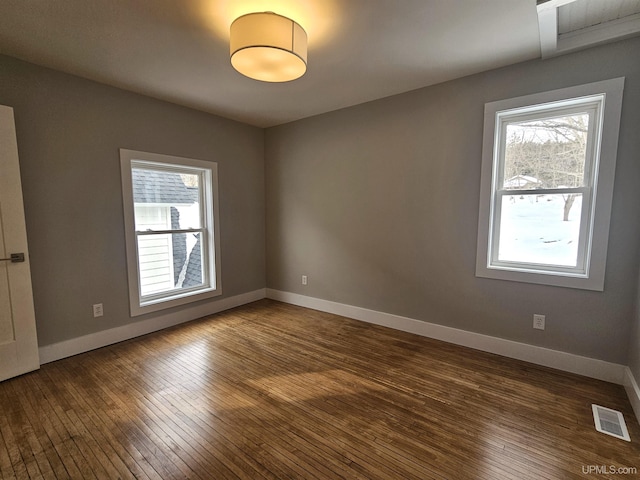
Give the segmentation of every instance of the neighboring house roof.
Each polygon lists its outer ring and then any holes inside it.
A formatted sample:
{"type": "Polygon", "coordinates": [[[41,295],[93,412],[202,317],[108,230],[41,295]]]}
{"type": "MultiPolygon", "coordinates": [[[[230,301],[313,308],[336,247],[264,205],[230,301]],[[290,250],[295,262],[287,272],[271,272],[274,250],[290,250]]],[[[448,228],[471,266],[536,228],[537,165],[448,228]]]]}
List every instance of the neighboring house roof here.
{"type": "Polygon", "coordinates": [[[199,202],[199,191],[198,187],[186,187],[191,199],[191,203],[194,203],[199,202]]]}
{"type": "Polygon", "coordinates": [[[201,257],[200,236],[198,236],[197,240],[190,253],[186,272],[183,284],[184,288],[201,285],[203,280],[202,275],[202,262],[201,257]]]}
{"type": "Polygon", "coordinates": [[[504,187],[507,188],[522,188],[522,187],[539,185],[541,182],[536,178],[531,176],[523,175],[517,175],[512,177],[504,182],[504,187]]]}
{"type": "MultiPolygon", "coordinates": [[[[194,234],[177,233],[173,235],[173,241],[174,285],[186,288],[193,286],[197,286],[202,284],[202,273],[200,241],[200,235],[196,234],[196,242],[187,255],[187,235],[192,235],[194,234]]],[[[171,227],[176,229],[179,225],[179,219],[180,215],[178,211],[175,207],[171,207],[171,227]]]]}
{"type": "Polygon", "coordinates": [[[175,205],[178,204],[191,204],[195,202],[197,197],[197,189],[186,187],[180,175],[176,173],[166,172],[161,172],[143,169],[132,168],[132,180],[134,203],[155,203],[175,205]]]}

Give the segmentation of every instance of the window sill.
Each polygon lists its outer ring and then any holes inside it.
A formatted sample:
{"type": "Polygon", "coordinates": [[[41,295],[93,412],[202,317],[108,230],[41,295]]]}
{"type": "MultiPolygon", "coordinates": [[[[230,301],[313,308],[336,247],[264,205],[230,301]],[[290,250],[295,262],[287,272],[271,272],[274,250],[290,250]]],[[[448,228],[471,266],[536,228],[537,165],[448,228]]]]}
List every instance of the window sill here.
{"type": "Polygon", "coordinates": [[[509,269],[501,267],[488,267],[484,265],[476,265],[476,277],[517,282],[537,284],[551,286],[599,291],[604,291],[604,275],[594,275],[593,272],[589,275],[581,273],[553,272],[516,269],[512,268],[509,269]]]}
{"type": "Polygon", "coordinates": [[[196,293],[190,292],[189,294],[175,295],[159,299],[155,299],[140,303],[140,305],[131,303],[130,307],[132,316],[137,316],[162,310],[168,309],[174,307],[188,304],[221,295],[222,293],[221,289],[209,289],[196,293]]]}

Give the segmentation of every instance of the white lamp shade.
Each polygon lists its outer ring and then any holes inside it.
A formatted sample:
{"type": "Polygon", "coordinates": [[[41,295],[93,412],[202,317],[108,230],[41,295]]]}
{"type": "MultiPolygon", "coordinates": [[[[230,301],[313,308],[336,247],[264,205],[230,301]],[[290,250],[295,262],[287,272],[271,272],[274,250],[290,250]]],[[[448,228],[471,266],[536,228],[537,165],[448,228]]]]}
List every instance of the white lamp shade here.
{"type": "Polygon", "coordinates": [[[271,12],[247,14],[238,18],[232,23],[230,30],[230,47],[231,63],[236,70],[247,77],[267,82],[285,82],[299,78],[306,72],[307,54],[307,35],[303,28],[292,20],[271,12]]]}

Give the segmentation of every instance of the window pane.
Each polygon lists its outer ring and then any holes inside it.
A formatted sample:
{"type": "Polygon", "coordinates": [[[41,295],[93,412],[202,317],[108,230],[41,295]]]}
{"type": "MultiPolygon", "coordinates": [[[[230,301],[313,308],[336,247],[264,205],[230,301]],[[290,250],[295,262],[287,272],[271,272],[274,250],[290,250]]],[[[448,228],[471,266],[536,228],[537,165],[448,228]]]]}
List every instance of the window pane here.
{"type": "Polygon", "coordinates": [[[176,234],[162,234],[138,235],[138,252],[141,295],[145,296],[158,293],[190,288],[204,285],[203,266],[201,252],[201,233],[180,233],[176,234]]]}
{"type": "Polygon", "coordinates": [[[135,227],[137,231],[201,228],[199,175],[174,173],[140,168],[132,168],[133,195],[135,212],[135,227]]]}
{"type": "Polygon", "coordinates": [[[498,260],[516,262],[573,267],[577,266],[577,259],[582,203],[582,194],[571,194],[563,195],[503,195],[502,200],[502,208],[500,222],[500,235],[498,253],[498,260]]]}
{"type": "Polygon", "coordinates": [[[509,123],[506,128],[506,143],[504,165],[504,189],[527,189],[577,187],[584,186],[585,182],[584,176],[589,115],[584,113],[517,123],[509,123]]]}

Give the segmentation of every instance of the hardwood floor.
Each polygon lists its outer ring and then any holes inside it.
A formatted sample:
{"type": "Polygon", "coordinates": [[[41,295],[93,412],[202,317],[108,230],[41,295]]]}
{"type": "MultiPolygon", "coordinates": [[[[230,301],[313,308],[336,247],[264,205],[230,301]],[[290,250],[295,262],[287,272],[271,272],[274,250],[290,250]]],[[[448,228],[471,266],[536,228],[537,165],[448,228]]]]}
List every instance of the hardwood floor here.
{"type": "Polygon", "coordinates": [[[0,383],[0,473],[2,478],[142,478],[259,479],[263,478],[426,479],[514,479],[640,478],[629,469],[640,469],[640,429],[622,387],[311,310],[265,300],[198,321],[43,366],[40,371],[0,383]],[[594,403],[623,411],[633,442],[629,443],[594,431],[590,404],[594,403]]]}

